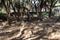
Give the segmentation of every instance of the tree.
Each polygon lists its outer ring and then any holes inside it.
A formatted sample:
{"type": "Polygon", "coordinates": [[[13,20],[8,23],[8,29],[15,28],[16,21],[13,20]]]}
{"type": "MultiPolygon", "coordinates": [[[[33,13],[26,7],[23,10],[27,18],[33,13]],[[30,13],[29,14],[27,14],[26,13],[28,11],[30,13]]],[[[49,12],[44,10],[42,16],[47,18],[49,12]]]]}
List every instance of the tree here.
{"type": "Polygon", "coordinates": [[[48,7],[50,11],[49,12],[49,17],[53,16],[52,15],[52,10],[54,6],[55,8],[55,4],[56,4],[58,0],[47,0],[47,5],[48,5],[47,9],[48,7]]]}

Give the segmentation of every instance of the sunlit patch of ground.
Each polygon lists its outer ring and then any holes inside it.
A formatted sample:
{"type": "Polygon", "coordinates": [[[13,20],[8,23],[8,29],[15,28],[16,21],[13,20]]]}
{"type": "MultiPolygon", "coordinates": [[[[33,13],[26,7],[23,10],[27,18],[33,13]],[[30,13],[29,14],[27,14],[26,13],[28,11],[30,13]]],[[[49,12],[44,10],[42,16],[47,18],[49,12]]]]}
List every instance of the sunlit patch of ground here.
{"type": "Polygon", "coordinates": [[[6,23],[8,22],[0,22],[0,40],[60,40],[60,23],[45,23],[35,22],[37,23],[33,22],[25,22],[19,23],[21,24],[17,23],[17,24],[13,24],[10,26],[6,23]],[[18,24],[19,24],[19,27],[18,25],[18,24]]]}

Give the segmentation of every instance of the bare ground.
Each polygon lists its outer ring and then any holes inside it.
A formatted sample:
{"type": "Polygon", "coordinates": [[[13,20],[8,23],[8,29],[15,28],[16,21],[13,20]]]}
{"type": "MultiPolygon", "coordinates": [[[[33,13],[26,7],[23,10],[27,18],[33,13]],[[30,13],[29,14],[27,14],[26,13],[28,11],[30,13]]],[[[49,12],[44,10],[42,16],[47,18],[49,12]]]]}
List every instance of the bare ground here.
{"type": "Polygon", "coordinates": [[[10,26],[6,23],[8,22],[0,22],[0,40],[60,40],[60,23],[56,22],[58,23],[47,23],[33,22],[23,22],[19,23],[19,22],[15,24],[13,24],[10,26]]]}

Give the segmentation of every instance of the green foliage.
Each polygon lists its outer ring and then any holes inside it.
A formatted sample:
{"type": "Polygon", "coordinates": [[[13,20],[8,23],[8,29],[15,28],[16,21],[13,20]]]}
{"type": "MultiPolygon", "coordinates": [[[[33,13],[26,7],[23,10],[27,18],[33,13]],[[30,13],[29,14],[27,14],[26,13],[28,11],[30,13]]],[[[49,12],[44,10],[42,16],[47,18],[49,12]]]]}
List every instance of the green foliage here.
{"type": "Polygon", "coordinates": [[[44,16],[48,16],[50,14],[47,12],[43,12],[42,15],[44,16]]]}
{"type": "Polygon", "coordinates": [[[0,19],[5,20],[7,20],[7,15],[4,13],[0,13],[0,19]]]}

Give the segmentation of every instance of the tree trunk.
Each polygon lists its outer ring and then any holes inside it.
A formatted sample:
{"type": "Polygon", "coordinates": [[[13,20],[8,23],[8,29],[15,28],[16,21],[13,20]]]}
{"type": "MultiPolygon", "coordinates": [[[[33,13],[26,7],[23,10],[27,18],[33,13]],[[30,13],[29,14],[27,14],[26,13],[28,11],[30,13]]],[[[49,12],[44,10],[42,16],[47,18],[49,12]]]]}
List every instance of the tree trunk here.
{"type": "Polygon", "coordinates": [[[49,17],[53,16],[52,15],[52,9],[50,7],[49,17]]]}
{"type": "Polygon", "coordinates": [[[41,13],[42,8],[41,9],[40,7],[39,18],[42,22],[42,11],[41,13]]]}
{"type": "Polygon", "coordinates": [[[50,18],[52,16],[52,12],[53,0],[51,0],[50,10],[49,15],[50,18]]]}
{"type": "Polygon", "coordinates": [[[10,3],[9,2],[11,1],[8,0],[7,3],[7,16],[8,14],[7,20],[9,25],[11,25],[10,14],[10,3]]]}

